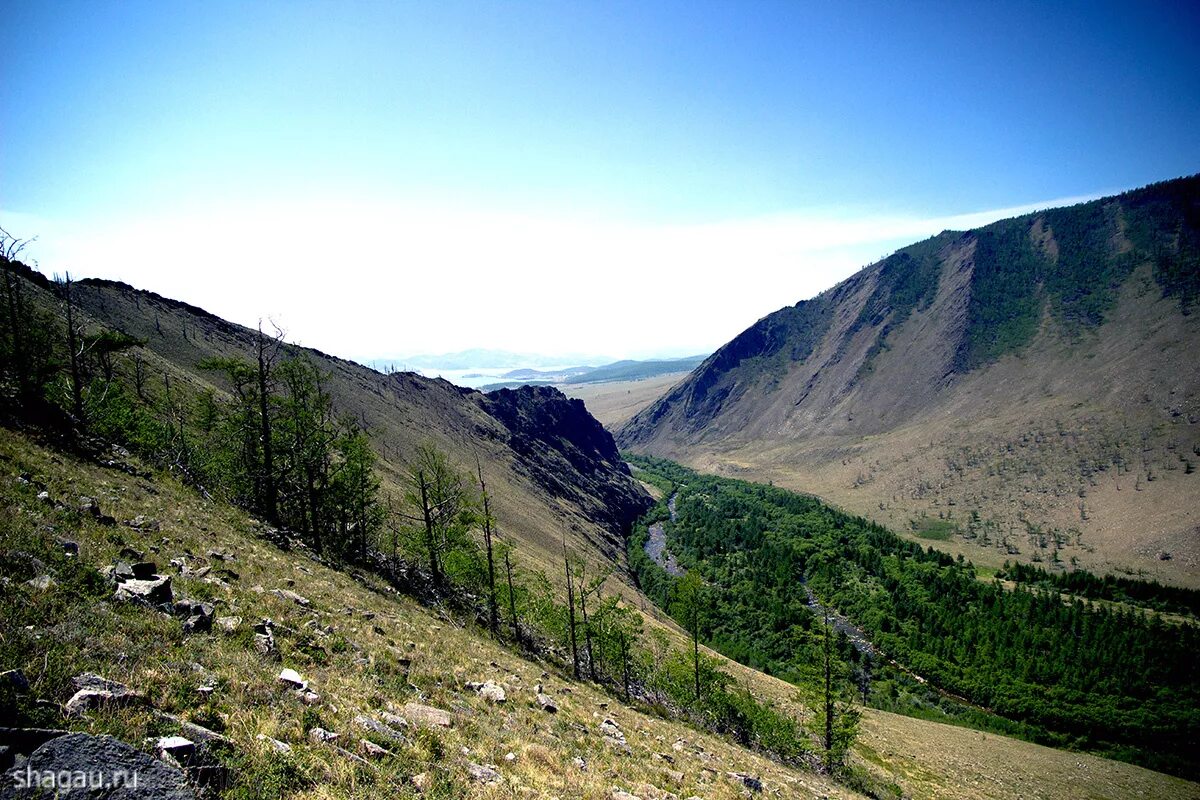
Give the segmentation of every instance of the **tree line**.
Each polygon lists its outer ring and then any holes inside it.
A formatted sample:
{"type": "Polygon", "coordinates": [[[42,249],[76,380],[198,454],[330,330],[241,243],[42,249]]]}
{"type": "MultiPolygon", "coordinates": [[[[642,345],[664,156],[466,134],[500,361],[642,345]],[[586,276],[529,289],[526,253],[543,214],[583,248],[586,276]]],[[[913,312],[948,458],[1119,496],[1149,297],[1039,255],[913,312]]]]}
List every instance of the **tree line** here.
{"type": "MultiPolygon", "coordinates": [[[[638,477],[656,476],[678,494],[674,524],[662,509],[653,512],[666,528],[668,544],[679,564],[710,587],[699,625],[707,642],[728,656],[801,685],[821,683],[821,620],[809,609],[805,587],[864,631],[877,649],[942,690],[976,707],[962,722],[994,714],[1016,722],[1014,728],[1050,744],[1086,749],[1188,777],[1197,775],[1194,756],[1200,737],[1200,684],[1192,664],[1200,636],[1195,625],[1167,623],[1155,613],[1090,604],[1054,589],[1006,588],[999,580],[980,580],[972,564],[910,542],[871,522],[836,511],[817,500],[775,488],[703,475],[661,460],[632,458],[644,470],[638,477]]],[[[647,529],[643,523],[630,540],[630,557],[644,589],[656,599],[668,600],[675,583],[643,551],[647,529]]],[[[865,658],[843,642],[844,680],[862,676],[865,658]]],[[[881,706],[897,709],[885,692],[879,698],[881,706]]],[[[887,664],[865,664],[885,673],[887,664]]],[[[1091,582],[1080,578],[1069,583],[1082,586],[1091,582]]]]}

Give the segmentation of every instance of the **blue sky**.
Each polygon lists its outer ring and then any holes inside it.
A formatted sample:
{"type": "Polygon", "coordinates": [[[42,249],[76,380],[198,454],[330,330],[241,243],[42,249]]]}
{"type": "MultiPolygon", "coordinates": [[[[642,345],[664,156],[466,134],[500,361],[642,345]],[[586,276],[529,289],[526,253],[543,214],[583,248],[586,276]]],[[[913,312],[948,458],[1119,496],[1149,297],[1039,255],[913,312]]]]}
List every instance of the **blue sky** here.
{"type": "Polygon", "coordinates": [[[1005,212],[1116,191],[1200,170],[1200,7],[1193,3],[413,3],[29,3],[7,0],[0,35],[0,223],[17,235],[41,237],[33,251],[44,269],[117,278],[170,294],[246,323],[271,315],[302,342],[354,357],[485,346],[623,354],[694,351],[719,344],[763,314],[821,290],[871,260],[950,221],[980,222],[1005,212]]]}

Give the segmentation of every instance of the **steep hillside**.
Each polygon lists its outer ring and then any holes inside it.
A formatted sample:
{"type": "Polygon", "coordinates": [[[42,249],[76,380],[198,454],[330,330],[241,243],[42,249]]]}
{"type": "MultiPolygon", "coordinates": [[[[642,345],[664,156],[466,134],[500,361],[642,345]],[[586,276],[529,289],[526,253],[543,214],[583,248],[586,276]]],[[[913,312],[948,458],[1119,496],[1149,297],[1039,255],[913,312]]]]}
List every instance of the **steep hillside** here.
{"type": "MultiPolygon", "coordinates": [[[[16,742],[18,730],[0,729],[20,754],[30,746],[28,736],[54,736],[56,730],[113,736],[151,751],[159,738],[180,735],[202,746],[190,773],[231,798],[435,797],[444,798],[556,797],[595,800],[685,797],[860,797],[813,772],[789,768],[675,721],[622,705],[618,697],[545,660],[525,658],[450,615],[420,605],[370,576],[339,573],[299,550],[281,550],[262,537],[262,525],[236,509],[208,500],[164,475],[134,475],[46,449],[22,436],[0,428],[0,706],[5,724],[37,722],[41,729],[16,742]],[[98,571],[133,552],[141,552],[169,577],[174,596],[208,604],[215,623],[209,632],[186,629],[184,619],[118,599],[98,571]],[[86,671],[115,682],[136,694],[62,713],[86,671]],[[491,679],[505,689],[504,703],[491,702],[471,686],[491,679]],[[294,669],[312,696],[279,680],[284,669],[294,669]],[[100,517],[75,510],[81,494],[99,503],[100,517]],[[626,748],[604,735],[608,718],[623,732],[626,748]],[[538,684],[558,708],[553,714],[539,707],[538,684]],[[762,792],[750,793],[739,774],[761,780],[762,792]],[[263,652],[256,630],[270,630],[270,650],[263,652]],[[14,669],[22,672],[28,687],[15,691],[14,669]],[[326,742],[315,728],[339,735],[326,742]]],[[[1044,796],[1070,798],[1200,798],[1198,785],[1129,765],[956,727],[867,710],[855,760],[911,798],[1044,796]]],[[[730,664],[739,680],[779,708],[798,714],[794,686],[730,664]]]]}
{"type": "Polygon", "coordinates": [[[1072,207],[1035,213],[964,233],[947,232],[899,251],[817,297],[768,315],[719,350],[684,381],[619,429],[618,442],[631,450],[674,458],[702,469],[773,482],[810,492],[985,564],[999,565],[1006,559],[1076,562],[1098,570],[1131,570],[1189,585],[1200,585],[1200,477],[1200,364],[1193,355],[1200,338],[1200,318],[1192,312],[1200,295],[1200,178],[1191,177],[1072,207]]]}
{"type": "MultiPolygon", "coordinates": [[[[577,401],[570,400],[556,390],[525,388],[486,395],[404,371],[388,375],[305,348],[287,345],[287,355],[306,354],[320,366],[337,413],[351,415],[366,427],[379,454],[385,493],[397,495],[405,464],[418,445],[429,440],[445,451],[460,468],[474,471],[478,459],[488,482],[502,537],[510,537],[535,563],[556,564],[562,538],[594,560],[619,561],[623,552],[622,535],[635,517],[649,505],[648,496],[631,480],[611,438],[577,401]]],[[[186,304],[111,281],[84,280],[75,287],[75,300],[93,320],[144,341],[140,351],[147,380],[161,382],[164,375],[197,389],[227,390],[219,374],[198,367],[207,357],[253,357],[256,333],[186,304]]]]}

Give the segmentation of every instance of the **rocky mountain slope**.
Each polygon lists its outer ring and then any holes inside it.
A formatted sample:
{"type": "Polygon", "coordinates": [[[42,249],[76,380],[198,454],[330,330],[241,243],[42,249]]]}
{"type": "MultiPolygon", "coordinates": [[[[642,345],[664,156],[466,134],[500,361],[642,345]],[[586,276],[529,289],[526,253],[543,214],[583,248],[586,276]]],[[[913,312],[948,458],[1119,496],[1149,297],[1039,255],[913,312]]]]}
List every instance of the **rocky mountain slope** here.
{"type": "MultiPolygon", "coordinates": [[[[588,415],[581,402],[570,400],[556,390],[525,388],[486,395],[412,373],[386,374],[306,348],[288,345],[284,355],[306,355],[320,367],[337,413],[354,416],[368,431],[379,457],[385,492],[398,496],[405,464],[419,444],[432,441],[460,468],[474,473],[477,463],[482,467],[498,518],[500,535],[511,539],[534,564],[556,564],[564,534],[569,544],[595,561],[620,561],[623,553],[622,534],[650,502],[621,460],[610,435],[588,415]]],[[[92,320],[145,342],[138,350],[148,381],[180,380],[193,390],[226,391],[219,375],[198,366],[208,357],[253,357],[256,333],[189,305],[112,281],[82,280],[75,286],[74,299],[92,320]]]]}
{"type": "Polygon", "coordinates": [[[763,480],[810,492],[988,565],[1011,559],[1076,562],[1098,570],[1132,571],[1189,585],[1200,585],[1200,478],[1194,474],[1200,459],[1200,318],[1194,311],[1200,298],[1200,178],[1191,177],[1068,208],[1046,210],[967,232],[945,232],[873,264],[823,294],[766,316],[715,353],[688,378],[617,430],[618,442],[631,450],[674,458],[698,468],[763,480]]]}
{"type": "MultiPolygon", "coordinates": [[[[419,604],[371,576],[334,570],[300,549],[282,550],[263,537],[263,526],[237,509],[208,500],[164,475],[148,475],[136,461],[104,466],[45,448],[25,437],[0,428],[0,745],[0,771],[28,754],[30,768],[101,770],[143,767],[163,795],[188,800],[199,790],[230,798],[553,797],[592,800],[862,796],[811,771],[787,767],[675,720],[626,706],[609,690],[571,678],[569,669],[515,653],[454,616],[419,604]],[[146,583],[177,601],[166,614],[133,597],[146,583]],[[153,575],[140,583],[133,568],[120,562],[141,557],[153,575]],[[15,708],[37,728],[8,729],[15,708]]],[[[1048,796],[1069,798],[1200,797],[1197,785],[1138,767],[952,726],[867,710],[855,759],[898,795],[915,798],[1048,796]]],[[[776,706],[803,715],[790,685],[731,664],[737,678],[776,706]]],[[[14,782],[25,770],[1,773],[0,797],[32,797],[14,782]]]]}

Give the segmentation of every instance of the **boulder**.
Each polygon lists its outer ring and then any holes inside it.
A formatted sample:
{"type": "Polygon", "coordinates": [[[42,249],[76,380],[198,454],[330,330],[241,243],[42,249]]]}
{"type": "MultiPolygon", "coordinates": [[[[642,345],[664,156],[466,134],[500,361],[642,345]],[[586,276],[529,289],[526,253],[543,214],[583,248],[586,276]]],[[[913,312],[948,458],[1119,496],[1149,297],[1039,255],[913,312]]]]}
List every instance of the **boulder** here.
{"type": "Polygon", "coordinates": [[[25,763],[10,770],[0,782],[0,798],[19,800],[62,795],[78,800],[195,800],[195,795],[183,772],[110,736],[94,736],[82,733],[72,733],[49,740],[33,751],[25,763]]]}
{"type": "Polygon", "coordinates": [[[736,772],[728,772],[726,777],[737,783],[754,792],[761,792],[763,789],[763,785],[760,779],[752,775],[736,772]]]}
{"type": "Polygon", "coordinates": [[[295,603],[303,607],[307,607],[311,605],[311,601],[295,592],[289,589],[276,589],[271,592],[281,598],[295,603]]]}
{"type": "Polygon", "coordinates": [[[506,693],[503,687],[493,681],[490,680],[480,685],[477,690],[479,695],[488,702],[496,704],[501,704],[506,702],[506,693]]]}
{"type": "Polygon", "coordinates": [[[286,668],[281,671],[278,677],[278,681],[287,685],[291,688],[297,689],[302,691],[308,688],[308,684],[294,669],[286,668]]]}
{"type": "Polygon", "coordinates": [[[482,765],[468,761],[466,766],[469,774],[474,781],[485,784],[494,784],[502,782],[503,778],[494,766],[488,765],[482,765]]]}
{"type": "Polygon", "coordinates": [[[64,712],[69,716],[77,716],[83,713],[109,704],[120,705],[129,705],[141,702],[143,698],[120,683],[106,679],[93,673],[84,673],[73,678],[73,683],[77,689],[76,693],[69,699],[64,708],[64,712]]]}
{"type": "Polygon", "coordinates": [[[215,619],[216,624],[224,633],[235,633],[243,620],[240,616],[222,616],[215,619]]]}
{"type": "Polygon", "coordinates": [[[339,734],[329,731],[319,727],[315,727],[309,730],[308,735],[309,740],[317,744],[327,744],[335,742],[339,738],[339,734]]]}
{"type": "Polygon", "coordinates": [[[617,724],[611,718],[607,718],[600,724],[600,731],[606,742],[623,749],[628,749],[627,739],[617,724]]]}
{"type": "Polygon", "coordinates": [[[550,713],[555,713],[559,710],[553,701],[549,696],[539,692],[536,696],[536,701],[543,711],[550,713]]]}
{"type": "Polygon", "coordinates": [[[171,586],[171,580],[169,576],[156,575],[149,579],[129,578],[119,583],[114,596],[116,600],[141,603],[153,607],[169,605],[173,602],[173,594],[171,586]]]}
{"type": "Polygon", "coordinates": [[[381,738],[398,743],[407,744],[409,740],[402,733],[389,725],[366,715],[361,714],[355,717],[355,724],[361,728],[381,738]]]}

